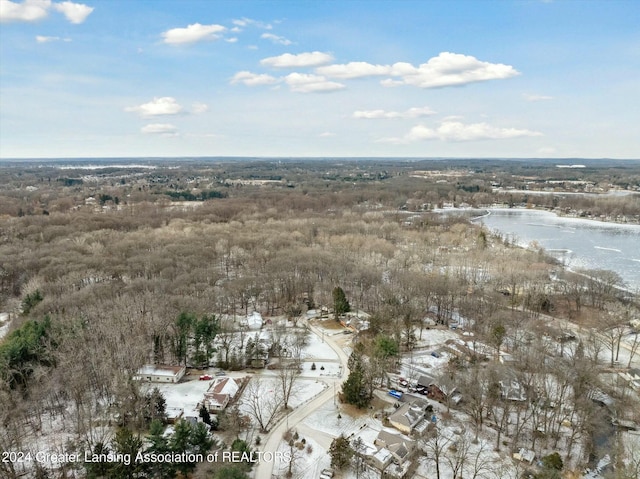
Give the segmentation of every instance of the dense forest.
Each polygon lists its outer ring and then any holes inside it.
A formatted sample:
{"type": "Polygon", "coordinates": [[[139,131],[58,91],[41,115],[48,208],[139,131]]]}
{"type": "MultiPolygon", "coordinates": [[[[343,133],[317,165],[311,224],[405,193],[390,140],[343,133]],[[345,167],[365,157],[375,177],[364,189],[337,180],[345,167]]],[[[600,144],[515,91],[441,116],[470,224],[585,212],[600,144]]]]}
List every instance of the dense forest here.
{"type": "MultiPolygon", "coordinates": [[[[497,405],[492,388],[497,370],[477,360],[451,362],[448,371],[468,399],[464,408],[477,435],[489,410],[499,432],[496,447],[501,448],[503,433],[513,450],[539,442],[576,468],[587,463],[591,428],[597,427],[598,406],[587,398],[589,390],[605,390],[617,399],[619,418],[640,422],[638,395],[603,382],[597,371],[620,364],[616,353],[638,311],[637,296],[619,289],[624,286],[617,274],[605,271],[567,272],[540,247],[522,249],[460,216],[443,216],[432,210],[448,205],[482,208],[493,204],[552,209],[559,213],[636,223],[640,220],[640,166],[636,163],[587,164],[581,169],[559,169],[553,163],[470,161],[342,160],[210,160],[99,162],[89,171],[80,162],[0,164],[0,309],[7,332],[0,342],[0,450],[11,451],[37,449],[48,430],[62,431],[63,439],[54,448],[96,451],[108,444],[121,451],[138,441],[161,443],[163,415],[156,413],[163,400],[142,389],[134,377],[145,363],[240,369],[246,366],[240,355],[258,355],[249,333],[237,345],[241,319],[253,312],[296,321],[308,310],[331,310],[337,320],[350,310],[366,312],[370,328],[359,333],[350,368],[361,372],[360,384],[346,383],[342,392],[357,391],[353,403],[361,407],[370,401],[359,391],[380,382],[396,356],[411,352],[431,316],[436,326],[446,328],[456,316],[474,317],[473,337],[498,352],[507,344],[516,360],[510,368],[531,391],[549,386],[538,382],[541,370],[554,377],[562,392],[554,400],[573,404],[569,436],[559,435],[564,418],[541,409],[518,412],[518,421],[537,421],[545,435],[506,423],[507,409],[497,405]],[[573,353],[540,362],[539,357],[552,356],[540,338],[562,336],[569,328],[565,322],[552,327],[537,320],[552,313],[592,331],[592,339],[566,345],[573,353]],[[570,457],[578,443],[584,446],[581,457],[570,457]],[[606,195],[616,189],[626,195],[606,195]]],[[[75,464],[34,472],[42,477],[172,477],[176,476],[233,477],[227,469],[100,470],[75,464]]],[[[207,450],[217,443],[202,430],[176,430],[164,448],[207,450]]],[[[14,464],[5,461],[0,467],[2,477],[19,477],[14,464]]],[[[219,427],[234,430],[229,418],[219,427]]],[[[637,340],[627,365],[629,369],[637,349],[637,340]]]]}

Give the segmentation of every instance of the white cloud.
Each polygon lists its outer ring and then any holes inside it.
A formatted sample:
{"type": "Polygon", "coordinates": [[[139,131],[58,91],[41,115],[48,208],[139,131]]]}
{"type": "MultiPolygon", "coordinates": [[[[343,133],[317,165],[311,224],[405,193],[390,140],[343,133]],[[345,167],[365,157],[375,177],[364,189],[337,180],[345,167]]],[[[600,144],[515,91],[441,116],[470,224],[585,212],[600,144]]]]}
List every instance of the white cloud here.
{"type": "Polygon", "coordinates": [[[520,74],[512,66],[481,61],[472,56],[443,52],[436,57],[430,59],[416,68],[406,63],[397,63],[392,66],[392,75],[400,77],[402,83],[423,88],[432,88],[462,85],[475,82],[509,78],[520,74]]]}
{"type": "Polygon", "coordinates": [[[56,36],[45,36],[37,35],[35,40],[39,43],[47,43],[59,41],[67,42],[71,42],[71,38],[63,38],[56,36]]]}
{"type": "Polygon", "coordinates": [[[312,67],[322,65],[331,62],[333,59],[332,55],[318,51],[295,54],[291,54],[287,53],[279,56],[271,57],[266,58],[260,61],[261,65],[276,68],[283,68],[312,67]]]}
{"type": "Polygon", "coordinates": [[[527,101],[531,102],[546,101],[554,99],[552,98],[554,97],[545,95],[529,94],[523,94],[524,97],[527,101]]]}
{"type": "Polygon", "coordinates": [[[71,23],[75,24],[79,24],[83,23],[86,19],[92,12],[95,8],[82,4],[74,3],[70,1],[63,1],[65,2],[57,3],[53,4],[53,8],[57,11],[63,14],[71,23]]]}
{"type": "Polygon", "coordinates": [[[345,85],[335,82],[328,81],[325,77],[311,74],[292,73],[283,78],[292,91],[301,93],[324,92],[330,92],[340,90],[345,88],[345,85]]]}
{"type": "Polygon", "coordinates": [[[258,74],[247,71],[242,71],[235,74],[231,81],[231,84],[242,83],[247,86],[253,86],[268,85],[278,83],[279,81],[278,79],[272,76],[265,74],[258,74]]]}
{"type": "Polygon", "coordinates": [[[387,76],[391,77],[382,81],[383,86],[411,85],[423,88],[432,88],[461,85],[474,82],[508,78],[520,74],[512,66],[481,61],[472,56],[446,52],[442,52],[436,57],[430,59],[417,67],[407,62],[398,62],[391,65],[376,65],[365,62],[354,62],[324,66],[316,69],[316,72],[332,78],[351,79],[375,76],[387,76]]]}
{"type": "Polygon", "coordinates": [[[267,23],[245,17],[241,19],[235,19],[231,22],[239,29],[236,31],[240,31],[240,29],[245,27],[252,26],[263,29],[268,30],[272,30],[272,25],[267,23]]]}
{"type": "Polygon", "coordinates": [[[156,97],[150,102],[136,106],[125,108],[125,111],[138,113],[141,117],[150,117],[164,115],[174,115],[180,113],[182,110],[182,106],[178,104],[175,98],[171,97],[156,97]]]}
{"type": "Polygon", "coordinates": [[[19,21],[29,22],[36,21],[46,18],[51,7],[51,0],[26,0],[21,3],[14,2],[7,0],[0,0],[0,21],[4,22],[19,21]]]}
{"type": "Polygon", "coordinates": [[[335,137],[336,135],[336,133],[330,132],[324,132],[318,135],[321,138],[326,138],[335,137]]]}
{"type": "Polygon", "coordinates": [[[344,89],[345,85],[327,80],[325,77],[312,74],[292,73],[284,77],[277,78],[270,75],[253,73],[248,71],[242,71],[235,74],[230,83],[232,84],[241,83],[249,87],[265,85],[271,85],[283,82],[287,84],[291,91],[301,93],[324,92],[330,92],[344,89]]]}
{"type": "Polygon", "coordinates": [[[238,42],[238,38],[236,37],[228,37],[230,38],[225,38],[225,41],[229,43],[236,43],[238,42]]]}
{"type": "Polygon", "coordinates": [[[345,64],[336,64],[320,67],[316,69],[316,72],[333,78],[346,79],[350,79],[374,76],[381,76],[390,75],[392,71],[392,67],[388,65],[375,65],[365,62],[352,62],[345,64]]]}
{"type": "Polygon", "coordinates": [[[403,119],[410,118],[416,118],[435,114],[436,112],[426,106],[424,107],[413,107],[403,112],[391,111],[386,111],[381,109],[373,110],[361,110],[353,112],[353,118],[362,119],[394,119],[399,118],[403,119]]]}
{"type": "Polygon", "coordinates": [[[77,24],[83,23],[89,15],[95,9],[86,5],[67,1],[59,3],[52,3],[51,0],[25,0],[21,3],[14,2],[9,0],[0,0],[0,22],[7,22],[16,21],[31,22],[38,21],[46,18],[52,9],[61,13],[72,23],[77,24]]]}
{"type": "Polygon", "coordinates": [[[174,125],[170,124],[160,123],[155,123],[153,124],[149,124],[141,128],[141,132],[145,134],[158,134],[168,136],[177,136],[177,129],[174,125]]]}
{"type": "Polygon", "coordinates": [[[207,104],[198,102],[194,102],[191,109],[192,113],[197,114],[205,113],[205,112],[209,111],[209,107],[207,104]]]}
{"type": "Polygon", "coordinates": [[[270,33],[263,33],[261,36],[262,39],[264,39],[272,41],[273,43],[287,46],[292,44],[293,42],[283,37],[270,33]]]}
{"type": "Polygon", "coordinates": [[[203,25],[199,23],[195,23],[187,26],[186,28],[174,28],[162,33],[165,43],[175,45],[193,43],[206,40],[215,40],[220,38],[220,33],[226,31],[226,27],[217,24],[207,25],[203,25]]]}
{"type": "Polygon", "coordinates": [[[383,142],[397,144],[402,144],[413,143],[419,141],[436,139],[447,142],[455,142],[494,139],[506,139],[524,137],[542,136],[542,133],[524,129],[494,127],[485,123],[464,124],[458,121],[444,121],[435,129],[422,125],[418,125],[414,127],[405,135],[399,138],[385,138],[378,141],[383,142]]]}

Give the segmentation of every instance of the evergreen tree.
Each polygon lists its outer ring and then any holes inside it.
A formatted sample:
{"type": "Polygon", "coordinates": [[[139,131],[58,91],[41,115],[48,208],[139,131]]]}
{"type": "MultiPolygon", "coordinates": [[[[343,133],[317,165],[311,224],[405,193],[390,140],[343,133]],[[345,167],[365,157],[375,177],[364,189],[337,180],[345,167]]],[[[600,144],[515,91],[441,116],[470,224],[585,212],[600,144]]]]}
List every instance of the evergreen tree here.
{"type": "Polygon", "coordinates": [[[189,336],[196,318],[193,314],[183,312],[178,316],[176,323],[176,331],[174,337],[174,354],[179,362],[184,361],[184,365],[187,366],[187,357],[189,336]]]}
{"type": "MultiPolygon", "coordinates": [[[[159,420],[156,419],[151,422],[148,439],[150,444],[149,445],[145,452],[157,454],[165,454],[170,452],[169,440],[164,435],[165,425],[159,420]]],[[[174,464],[168,462],[158,461],[149,464],[149,473],[150,477],[159,479],[175,477],[176,472],[176,468],[174,464]]]]}
{"type": "Polygon", "coordinates": [[[194,364],[205,367],[209,366],[215,349],[213,344],[216,336],[219,330],[219,322],[214,314],[210,316],[204,315],[201,319],[195,320],[193,325],[194,335],[193,341],[194,351],[192,359],[194,364]]]}
{"type": "Polygon", "coordinates": [[[333,289],[332,294],[333,301],[335,320],[339,321],[339,316],[350,311],[351,310],[350,305],[342,288],[338,286],[333,289]]]}
{"type": "MultiPolygon", "coordinates": [[[[96,479],[106,477],[108,477],[114,465],[113,463],[100,461],[101,462],[91,462],[85,463],[86,479],[96,479]]],[[[109,454],[110,450],[108,446],[102,442],[98,442],[91,452],[98,455],[103,454],[109,454]]]]}
{"type": "Polygon", "coordinates": [[[130,463],[120,462],[114,463],[113,472],[111,476],[118,479],[131,479],[143,476],[146,464],[135,462],[136,455],[142,450],[143,445],[142,440],[139,436],[133,434],[128,428],[125,427],[118,430],[114,439],[113,448],[117,454],[122,454],[131,458],[130,463]]]}
{"type": "Polygon", "coordinates": [[[211,416],[209,412],[206,407],[202,405],[199,411],[199,417],[204,421],[202,422],[208,425],[211,426],[212,422],[211,421],[211,416]]]}
{"type": "Polygon", "coordinates": [[[153,420],[158,420],[162,422],[166,420],[166,401],[163,395],[157,387],[145,395],[144,406],[144,419],[146,424],[150,424],[153,420]]]}
{"type": "Polygon", "coordinates": [[[354,454],[354,452],[350,444],[348,439],[341,434],[341,435],[333,440],[329,449],[329,454],[331,457],[331,466],[337,469],[343,469],[349,465],[354,454]]]}
{"type": "Polygon", "coordinates": [[[232,465],[225,466],[216,471],[212,477],[215,479],[248,479],[248,476],[244,466],[240,464],[234,464],[232,465]]]}
{"type": "Polygon", "coordinates": [[[342,386],[342,392],[347,403],[355,405],[359,408],[363,408],[368,406],[372,397],[370,393],[369,380],[361,355],[353,351],[349,359],[349,364],[350,372],[348,377],[342,386]]]}

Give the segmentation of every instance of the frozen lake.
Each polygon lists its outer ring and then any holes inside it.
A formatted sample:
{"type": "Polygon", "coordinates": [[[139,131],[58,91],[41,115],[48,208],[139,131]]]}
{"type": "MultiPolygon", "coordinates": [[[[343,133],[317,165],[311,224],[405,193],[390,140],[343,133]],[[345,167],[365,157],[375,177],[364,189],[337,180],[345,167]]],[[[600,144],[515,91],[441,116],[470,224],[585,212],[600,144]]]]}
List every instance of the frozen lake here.
{"type": "Polygon", "coordinates": [[[551,212],[519,209],[489,209],[490,214],[477,219],[490,229],[507,236],[519,244],[525,246],[535,241],[556,257],[564,262],[569,268],[603,269],[615,271],[621,276],[630,289],[640,289],[640,225],[626,225],[575,218],[560,217],[551,212]]]}

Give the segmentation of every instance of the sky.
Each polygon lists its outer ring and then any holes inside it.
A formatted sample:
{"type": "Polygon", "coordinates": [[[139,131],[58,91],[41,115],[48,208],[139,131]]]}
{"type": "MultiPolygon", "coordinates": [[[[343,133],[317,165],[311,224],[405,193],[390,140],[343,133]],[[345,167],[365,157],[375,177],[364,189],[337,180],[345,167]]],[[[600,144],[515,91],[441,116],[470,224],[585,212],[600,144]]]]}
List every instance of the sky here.
{"type": "Polygon", "coordinates": [[[283,157],[640,158],[640,0],[419,0],[362,1],[88,0],[84,3],[50,0],[0,0],[0,158],[165,157],[228,156],[283,157]]]}

